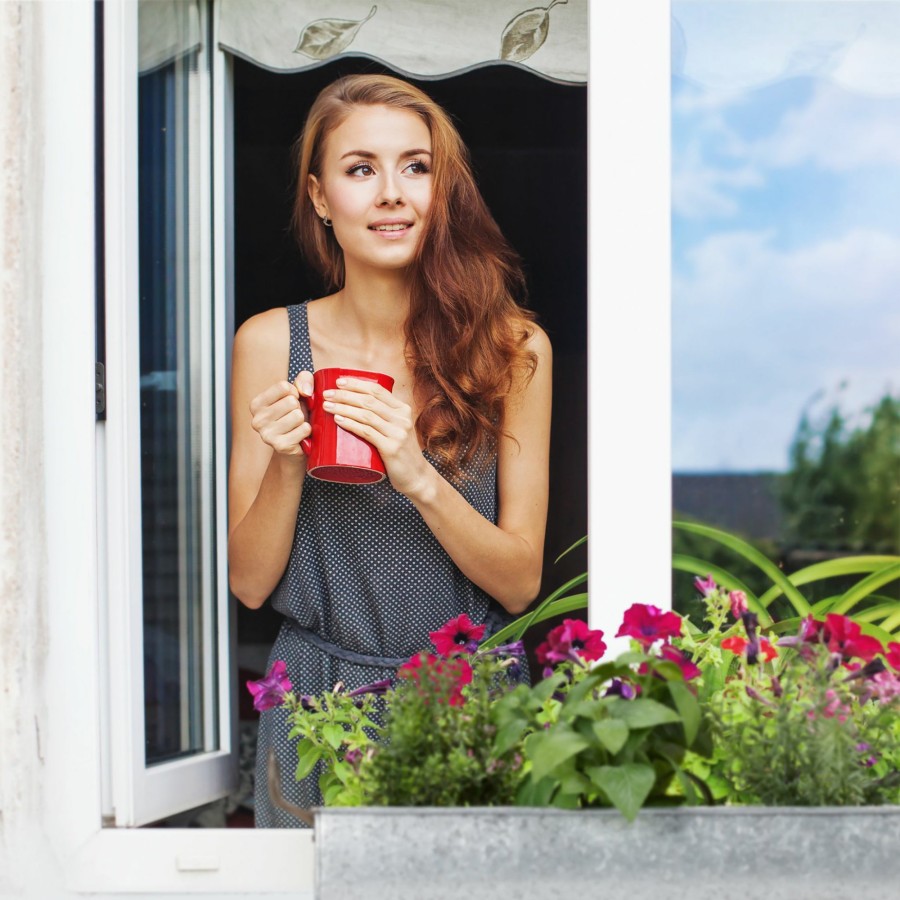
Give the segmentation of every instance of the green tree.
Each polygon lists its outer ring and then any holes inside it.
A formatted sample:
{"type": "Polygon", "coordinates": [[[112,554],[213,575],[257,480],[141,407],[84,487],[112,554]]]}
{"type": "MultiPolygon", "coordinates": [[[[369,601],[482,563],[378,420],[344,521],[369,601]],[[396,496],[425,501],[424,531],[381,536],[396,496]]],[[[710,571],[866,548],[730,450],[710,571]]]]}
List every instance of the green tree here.
{"type": "Polygon", "coordinates": [[[865,424],[852,428],[838,406],[833,406],[822,423],[817,425],[804,413],[792,443],[790,471],[781,479],[780,500],[785,517],[784,532],[787,542],[792,545],[853,552],[897,553],[900,542],[900,398],[888,394],[867,411],[865,424]]]}

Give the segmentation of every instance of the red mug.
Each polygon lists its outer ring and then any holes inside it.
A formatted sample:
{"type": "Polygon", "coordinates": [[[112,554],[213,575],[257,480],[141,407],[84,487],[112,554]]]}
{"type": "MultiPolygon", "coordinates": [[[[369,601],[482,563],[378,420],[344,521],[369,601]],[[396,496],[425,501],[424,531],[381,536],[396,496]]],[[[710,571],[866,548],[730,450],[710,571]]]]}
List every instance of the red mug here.
{"type": "Polygon", "coordinates": [[[324,481],[347,484],[368,484],[380,482],[386,475],[384,464],[376,448],[368,442],[337,425],[332,414],[320,407],[323,391],[336,388],[337,379],[345,376],[378,383],[389,391],[393,389],[394,379],[388,375],[367,371],[334,367],[315,370],[313,375],[314,383],[313,394],[306,400],[312,432],[309,437],[301,441],[302,448],[307,457],[307,474],[324,481]]]}

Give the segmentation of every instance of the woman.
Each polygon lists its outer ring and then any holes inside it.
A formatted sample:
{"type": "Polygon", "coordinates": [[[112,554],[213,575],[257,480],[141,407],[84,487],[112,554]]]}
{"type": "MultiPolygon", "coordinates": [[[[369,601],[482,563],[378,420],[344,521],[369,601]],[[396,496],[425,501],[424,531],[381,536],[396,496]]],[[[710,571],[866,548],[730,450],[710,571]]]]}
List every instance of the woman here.
{"type": "MultiPolygon", "coordinates": [[[[464,145],[446,113],[419,89],[394,77],[368,75],[344,77],[321,91],[295,148],[299,170],[293,220],[301,249],[334,292],[320,299],[255,315],[237,331],[233,356],[233,438],[229,488],[229,557],[231,590],[249,608],[258,608],[268,599],[286,617],[268,662],[284,660],[295,692],[314,695],[342,681],[348,689],[391,676],[398,665],[428,644],[428,633],[463,612],[492,631],[526,608],[539,591],[547,506],[552,354],[548,338],[515,299],[524,293],[522,271],[475,187],[464,145]],[[348,379],[323,399],[342,427],[375,445],[386,467],[387,480],[375,485],[339,485],[306,477],[302,440],[310,435],[305,399],[311,395],[313,369],[336,366],[382,372],[395,378],[392,393],[370,382],[348,379]]],[[[266,756],[271,746],[279,756],[285,798],[304,808],[320,803],[314,777],[295,783],[296,750],[280,708],[261,713],[257,762],[256,826],[291,827],[301,823],[271,805],[266,788],[266,756]]]]}

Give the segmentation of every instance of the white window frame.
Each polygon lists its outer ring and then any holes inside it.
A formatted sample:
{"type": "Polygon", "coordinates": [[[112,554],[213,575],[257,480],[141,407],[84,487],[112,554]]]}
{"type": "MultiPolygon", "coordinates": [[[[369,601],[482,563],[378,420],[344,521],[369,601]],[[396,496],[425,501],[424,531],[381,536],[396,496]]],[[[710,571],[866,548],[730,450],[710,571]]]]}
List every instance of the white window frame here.
{"type": "MultiPolygon", "coordinates": [[[[116,668],[113,676],[97,659],[104,646],[126,668],[136,660],[116,651],[127,630],[114,598],[140,591],[133,527],[134,506],[127,496],[129,430],[113,422],[128,404],[116,375],[130,363],[137,371],[134,321],[117,314],[136,286],[136,128],[127,125],[128,92],[136,93],[136,0],[107,0],[106,56],[107,285],[109,421],[103,426],[89,422],[93,393],[74,376],[61,387],[48,377],[45,388],[45,427],[62,436],[60,445],[48,444],[47,460],[49,592],[53,598],[46,697],[55,737],[44,746],[43,784],[50,802],[44,819],[67,894],[166,895],[312,896],[312,834],[294,830],[102,828],[103,807],[118,801],[119,773],[104,790],[104,770],[122,771],[116,755],[129,752],[115,742],[107,755],[102,697],[108,690],[112,710],[123,708],[130,672],[116,668]],[[96,527],[84,527],[84,514],[100,498],[96,527]]],[[[664,0],[614,5],[595,1],[591,6],[590,124],[589,437],[591,621],[612,636],[625,608],[636,599],[666,605],[670,593],[669,332],[669,8],[664,0]]],[[[92,367],[93,329],[93,194],[79,185],[92,184],[93,144],[82,119],[91,107],[93,2],[75,0],[47,6],[43,65],[48,106],[44,245],[65,247],[46,276],[51,283],[44,324],[45,372],[58,372],[62,360],[92,367]]],[[[228,222],[224,217],[229,188],[220,176],[215,188],[215,303],[219,322],[226,300],[228,222]]],[[[217,168],[225,159],[228,110],[224,91],[216,90],[214,153],[217,168]]],[[[213,41],[215,85],[225,86],[228,66],[213,41]]],[[[224,469],[220,471],[217,501],[224,510],[224,469]]],[[[226,379],[225,356],[219,352],[218,386],[226,379]]],[[[222,442],[226,418],[220,409],[217,440],[222,442]]]]}

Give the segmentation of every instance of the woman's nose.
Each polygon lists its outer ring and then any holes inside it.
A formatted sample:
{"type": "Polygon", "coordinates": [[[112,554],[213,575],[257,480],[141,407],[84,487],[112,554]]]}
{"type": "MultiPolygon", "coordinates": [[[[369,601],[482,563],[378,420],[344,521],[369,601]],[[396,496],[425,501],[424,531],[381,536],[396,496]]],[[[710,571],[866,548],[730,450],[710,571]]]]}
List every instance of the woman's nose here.
{"type": "Polygon", "coordinates": [[[380,187],[377,205],[382,206],[391,206],[401,204],[403,200],[402,196],[402,192],[398,183],[392,176],[386,176],[383,180],[380,187]]]}

